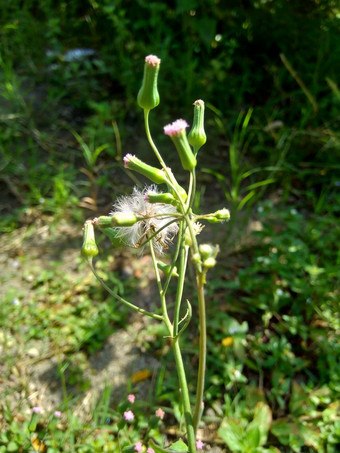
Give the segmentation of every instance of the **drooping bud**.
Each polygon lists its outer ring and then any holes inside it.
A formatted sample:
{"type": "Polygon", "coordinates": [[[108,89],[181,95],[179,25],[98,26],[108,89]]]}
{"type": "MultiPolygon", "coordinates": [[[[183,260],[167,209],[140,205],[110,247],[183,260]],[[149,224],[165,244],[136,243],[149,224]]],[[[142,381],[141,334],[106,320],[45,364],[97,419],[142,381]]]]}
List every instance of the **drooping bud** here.
{"type": "Polygon", "coordinates": [[[149,202],[150,203],[161,203],[166,204],[177,205],[177,201],[171,193],[160,193],[149,191],[144,196],[145,201],[149,202]]]}
{"type": "Polygon", "coordinates": [[[157,184],[166,183],[166,176],[163,170],[156,168],[145,163],[135,156],[131,154],[127,154],[123,159],[125,168],[135,171],[140,174],[148,178],[153,182],[157,184]]]}
{"type": "Polygon", "coordinates": [[[157,56],[153,55],[148,55],[145,59],[144,72],[142,85],[139,91],[137,98],[138,105],[143,109],[148,111],[158,106],[160,99],[157,86],[157,81],[160,64],[161,60],[157,56]]]}
{"type": "Polygon", "coordinates": [[[190,147],[186,133],[185,129],[189,126],[185,120],[180,119],[164,127],[164,133],[170,137],[175,145],[181,161],[182,165],[185,170],[192,171],[195,167],[197,163],[196,159],[190,147]]]}
{"type": "Polygon", "coordinates": [[[83,243],[81,251],[82,256],[87,259],[90,260],[97,255],[98,255],[99,251],[95,241],[94,228],[94,226],[92,220],[89,220],[85,222],[83,232],[83,243]]]}
{"type": "Polygon", "coordinates": [[[188,141],[190,145],[194,148],[196,154],[201,147],[205,144],[207,139],[204,128],[204,115],[205,105],[203,100],[196,100],[193,105],[194,105],[194,116],[193,125],[190,132],[188,136],[188,141]]]}

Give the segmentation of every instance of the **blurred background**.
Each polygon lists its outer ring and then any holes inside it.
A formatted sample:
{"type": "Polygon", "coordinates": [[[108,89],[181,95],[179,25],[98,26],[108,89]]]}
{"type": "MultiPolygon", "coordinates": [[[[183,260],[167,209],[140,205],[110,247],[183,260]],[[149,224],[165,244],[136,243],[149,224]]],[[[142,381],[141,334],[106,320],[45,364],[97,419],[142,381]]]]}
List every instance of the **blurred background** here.
{"type": "MultiPolygon", "coordinates": [[[[192,122],[194,100],[205,100],[207,143],[199,155],[199,188],[194,207],[199,213],[227,206],[233,215],[230,224],[220,227],[208,226],[201,239],[220,243],[219,266],[212,272],[207,286],[209,334],[206,409],[200,436],[210,451],[261,452],[337,452],[340,444],[339,284],[340,88],[340,9],[337,0],[258,0],[94,1],[12,0],[0,6],[0,213],[1,246],[0,367],[0,451],[107,451],[115,451],[123,396],[132,391],[140,398],[140,414],[134,430],[124,432],[126,444],[151,435],[145,425],[159,405],[165,408],[167,417],[152,436],[180,437],[172,428],[180,418],[180,399],[176,377],[170,374],[172,359],[162,328],[127,312],[97,285],[79,255],[84,220],[108,213],[115,198],[147,183],[123,169],[122,157],[129,152],[155,164],[144,134],[142,113],[135,101],[141,83],[145,56],[153,53],[162,59],[159,81],[161,103],[150,119],[154,139],[183,184],[187,183],[170,142],[163,134],[163,126],[180,117],[192,122]],[[260,408],[266,407],[265,434],[247,437],[247,427],[256,422],[260,408]],[[33,407],[43,408],[37,426],[30,425],[33,407]],[[54,410],[62,411],[61,419],[53,419],[54,410]]],[[[129,250],[113,250],[108,239],[98,238],[100,253],[97,265],[108,284],[126,298],[138,297],[145,306],[153,306],[158,297],[149,284],[152,275],[150,260],[129,250]]],[[[194,388],[197,342],[194,326],[187,335],[185,353],[194,388]]],[[[191,298],[194,289],[188,281],[187,292],[191,298]]]]}

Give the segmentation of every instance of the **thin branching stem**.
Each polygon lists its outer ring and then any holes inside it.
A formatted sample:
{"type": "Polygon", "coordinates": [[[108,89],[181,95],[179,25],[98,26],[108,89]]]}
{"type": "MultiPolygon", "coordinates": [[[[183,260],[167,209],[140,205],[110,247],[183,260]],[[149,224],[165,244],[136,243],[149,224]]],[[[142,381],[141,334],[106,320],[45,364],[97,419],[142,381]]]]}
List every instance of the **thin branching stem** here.
{"type": "Polygon", "coordinates": [[[122,303],[135,311],[148,316],[155,319],[162,320],[163,320],[163,316],[152,313],[137,306],[126,300],[112,291],[101,278],[98,274],[93,265],[92,261],[89,261],[89,264],[92,271],[94,275],[100,283],[117,301],[122,303]]]}

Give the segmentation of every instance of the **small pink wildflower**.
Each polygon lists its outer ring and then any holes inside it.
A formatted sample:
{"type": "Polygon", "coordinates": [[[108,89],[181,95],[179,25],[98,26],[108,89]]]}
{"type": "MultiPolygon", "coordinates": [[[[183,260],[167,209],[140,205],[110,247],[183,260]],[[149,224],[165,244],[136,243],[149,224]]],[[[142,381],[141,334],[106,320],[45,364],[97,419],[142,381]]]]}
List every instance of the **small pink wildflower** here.
{"type": "Polygon", "coordinates": [[[129,394],[128,397],[128,401],[132,404],[134,403],[135,399],[135,395],[133,394],[129,394]]]}
{"type": "Polygon", "coordinates": [[[124,413],[124,417],[126,421],[132,421],[134,418],[134,414],[133,412],[129,410],[130,411],[125,411],[124,413]]]}
{"type": "Polygon", "coordinates": [[[185,130],[186,127],[189,127],[188,123],[184,120],[183,119],[179,119],[174,122],[165,126],[164,127],[164,134],[166,135],[173,136],[181,134],[181,132],[185,130]]]}
{"type": "Polygon", "coordinates": [[[42,408],[37,406],[33,407],[32,411],[37,414],[40,413],[42,413],[42,408]]]}
{"type": "Polygon", "coordinates": [[[54,416],[59,418],[60,416],[61,418],[61,411],[58,410],[54,412],[54,416]]]}
{"type": "Polygon", "coordinates": [[[156,411],[156,416],[162,420],[163,420],[165,413],[161,408],[158,408],[156,411]]]}
{"type": "Polygon", "coordinates": [[[155,453],[154,449],[150,447],[147,449],[147,453],[155,453]]]}
{"type": "Polygon", "coordinates": [[[152,66],[157,66],[159,65],[161,61],[157,56],[153,55],[149,55],[145,57],[145,62],[152,66]]]}
{"type": "Polygon", "coordinates": [[[196,441],[196,446],[197,450],[203,450],[204,444],[201,440],[197,440],[199,441],[196,441]]]}
{"type": "Polygon", "coordinates": [[[142,442],[137,442],[136,444],[135,442],[134,449],[137,452],[142,452],[143,449],[142,442]]]}

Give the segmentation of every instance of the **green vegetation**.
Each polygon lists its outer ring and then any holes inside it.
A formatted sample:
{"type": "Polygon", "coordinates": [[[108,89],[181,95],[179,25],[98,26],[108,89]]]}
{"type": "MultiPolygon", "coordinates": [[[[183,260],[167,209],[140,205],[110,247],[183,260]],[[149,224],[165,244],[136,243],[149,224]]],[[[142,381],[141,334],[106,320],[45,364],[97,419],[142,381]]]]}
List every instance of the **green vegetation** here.
{"type": "MultiPolygon", "coordinates": [[[[152,53],[161,57],[164,77],[158,82],[163,111],[149,121],[159,144],[169,151],[170,166],[181,168],[174,151],[162,134],[162,126],[178,115],[192,122],[192,102],[200,97],[206,101],[206,129],[209,140],[199,155],[204,170],[197,175],[202,189],[195,201],[195,209],[204,212],[226,205],[233,215],[222,236],[212,224],[211,242],[220,242],[221,250],[207,286],[208,355],[204,413],[199,438],[209,447],[227,452],[336,453],[340,447],[339,243],[340,63],[336,53],[340,46],[340,10],[335,0],[227,2],[192,0],[168,2],[154,1],[12,1],[0,8],[0,163],[1,259],[0,352],[0,452],[100,452],[131,451],[138,440],[151,447],[165,436],[170,444],[185,432],[172,429],[183,422],[178,383],[171,369],[173,361],[164,329],[151,321],[143,323],[117,304],[97,285],[79,256],[82,225],[87,218],[108,212],[117,194],[129,193],[132,184],[145,184],[122,166],[122,156],[129,152],[141,158],[150,156],[136,102],[145,55],[152,53]],[[111,358],[110,337],[116,340],[128,327],[133,347],[146,360],[130,364],[96,386],[111,358]],[[129,423],[123,413],[133,408],[135,419],[129,423]],[[166,414],[162,421],[154,412],[161,406],[166,414]],[[130,393],[137,394],[132,406],[127,399],[130,393]],[[32,411],[39,406],[43,413],[32,411]]],[[[122,296],[137,294],[147,305],[153,297],[149,277],[150,262],[127,250],[112,253],[104,239],[96,266],[102,278],[122,296]]],[[[186,367],[195,374],[198,347],[189,329],[186,334],[186,367]]],[[[190,278],[185,292],[192,291],[190,278]]]]}

